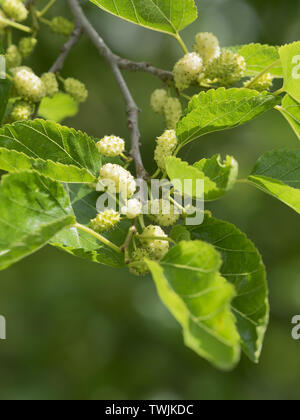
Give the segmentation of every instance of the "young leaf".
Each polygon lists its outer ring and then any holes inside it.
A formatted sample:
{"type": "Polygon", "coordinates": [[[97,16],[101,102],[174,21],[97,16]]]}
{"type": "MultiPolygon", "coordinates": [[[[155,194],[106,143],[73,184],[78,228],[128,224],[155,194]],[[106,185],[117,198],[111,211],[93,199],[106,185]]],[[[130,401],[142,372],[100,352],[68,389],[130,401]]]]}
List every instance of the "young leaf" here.
{"type": "Polygon", "coordinates": [[[284,78],[284,90],[297,101],[300,102],[300,41],[288,44],[280,48],[279,52],[283,68],[284,78]]]}
{"type": "Polygon", "coordinates": [[[206,215],[203,224],[200,226],[190,227],[192,238],[196,239],[200,239],[210,243],[222,254],[223,260],[223,265],[221,269],[222,276],[235,286],[237,294],[232,303],[232,310],[236,317],[238,331],[241,337],[242,347],[247,356],[254,362],[258,362],[269,317],[269,312],[268,293],[265,268],[259,253],[251,241],[240,231],[233,225],[206,215]]]}
{"type": "Polygon", "coordinates": [[[54,98],[45,97],[42,101],[39,108],[38,115],[46,119],[47,120],[51,120],[59,123],[65,119],[71,117],[75,116],[78,112],[79,107],[77,103],[70,95],[60,92],[53,97],[54,98]]]}
{"type": "Polygon", "coordinates": [[[83,183],[95,182],[98,176],[101,165],[101,157],[93,140],[85,134],[74,129],[61,126],[53,122],[40,120],[25,122],[18,122],[11,125],[6,125],[0,129],[0,169],[8,171],[12,171],[33,169],[56,180],[64,182],[83,183]]]}
{"type": "Polygon", "coordinates": [[[241,46],[236,52],[244,57],[246,61],[247,67],[246,75],[250,77],[255,76],[262,72],[262,71],[267,68],[271,66],[268,72],[272,74],[273,77],[279,78],[283,78],[283,71],[281,63],[279,61],[279,48],[275,46],[272,46],[260,44],[256,44],[252,43],[252,44],[241,46]],[[272,66],[276,62],[278,63],[273,67],[272,66]]]}
{"type": "Polygon", "coordinates": [[[288,95],[286,95],[283,100],[282,105],[277,107],[277,108],[283,115],[287,120],[293,129],[295,133],[299,139],[300,141],[300,104],[291,97],[288,95]]]}
{"type": "Polygon", "coordinates": [[[232,369],[239,360],[240,353],[239,336],[237,332],[234,318],[230,308],[230,304],[235,294],[234,289],[219,273],[222,262],[220,254],[216,251],[212,245],[199,241],[192,241],[188,242],[182,242],[170,250],[164,259],[159,263],[151,261],[147,261],[157,287],[160,298],[183,328],[185,344],[197,353],[221,369],[232,369]]]}
{"type": "Polygon", "coordinates": [[[90,0],[102,9],[121,18],[150,29],[171,34],[175,36],[182,30],[197,19],[197,9],[194,0],[109,0],[90,0]]]}
{"type": "Polygon", "coordinates": [[[193,97],[188,106],[187,113],[179,122],[177,126],[177,134],[180,144],[185,145],[208,133],[236,127],[250,121],[260,115],[273,108],[282,101],[281,99],[267,92],[260,93],[254,90],[244,88],[240,89],[234,88],[230,89],[220,88],[220,89],[203,92],[193,97]]]}
{"type": "Polygon", "coordinates": [[[21,172],[3,176],[0,189],[0,271],[41,248],[55,235],[64,228],[75,224],[75,219],[72,213],[69,199],[62,185],[57,182],[33,172],[21,172]]]}
{"type": "MultiPolygon", "coordinates": [[[[73,255],[90,261],[115,267],[119,267],[124,266],[124,256],[115,252],[88,234],[76,228],[67,228],[62,231],[52,239],[51,244],[73,255]]],[[[70,198],[73,211],[76,217],[77,222],[88,227],[91,219],[95,218],[97,214],[96,205],[99,194],[94,191],[87,185],[69,184],[65,187],[70,198]]],[[[112,232],[105,233],[102,235],[120,247],[124,243],[130,226],[130,222],[124,221],[119,224],[112,232]]]]}
{"type": "Polygon", "coordinates": [[[296,150],[280,150],[269,152],[262,156],[257,163],[248,179],[250,183],[254,185],[263,191],[275,197],[293,209],[300,214],[300,149],[296,150]]]}
{"type": "Polygon", "coordinates": [[[0,79],[0,125],[2,121],[5,114],[6,108],[8,104],[10,94],[11,84],[7,79],[0,79]]]}
{"type": "Polygon", "coordinates": [[[170,157],[166,159],[166,165],[167,173],[175,188],[176,189],[183,194],[198,198],[202,198],[197,190],[196,180],[204,180],[204,199],[208,201],[218,199],[225,195],[227,191],[231,189],[235,183],[238,175],[238,165],[234,158],[228,156],[223,164],[220,155],[216,155],[210,159],[203,159],[199,162],[191,166],[186,162],[181,161],[181,159],[174,157],[170,157]],[[192,180],[192,183],[185,183],[185,180],[192,180]]]}

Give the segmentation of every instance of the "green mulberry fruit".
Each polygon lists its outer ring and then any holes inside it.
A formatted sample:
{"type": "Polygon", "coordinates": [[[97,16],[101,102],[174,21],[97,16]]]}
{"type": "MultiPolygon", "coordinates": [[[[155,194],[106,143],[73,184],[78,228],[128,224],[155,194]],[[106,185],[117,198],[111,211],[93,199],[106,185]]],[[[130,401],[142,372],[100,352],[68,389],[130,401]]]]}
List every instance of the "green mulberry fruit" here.
{"type": "Polygon", "coordinates": [[[194,47],[194,51],[199,54],[199,55],[203,60],[204,64],[206,64],[212,60],[217,58],[220,54],[221,52],[219,44],[219,40],[211,33],[198,33],[195,38],[194,47]]]}
{"type": "Polygon", "coordinates": [[[273,77],[270,73],[266,73],[258,79],[256,81],[256,77],[254,77],[250,80],[244,83],[244,87],[256,90],[261,92],[262,91],[268,90],[272,87],[274,78],[273,77]]]}
{"type": "Polygon", "coordinates": [[[38,42],[36,38],[30,37],[25,37],[21,39],[19,43],[19,50],[21,54],[24,58],[28,58],[33,52],[38,42]]]}
{"type": "Polygon", "coordinates": [[[171,97],[166,100],[164,107],[164,114],[166,122],[166,126],[168,130],[175,129],[177,125],[177,124],[182,116],[183,112],[181,103],[179,99],[171,97]]]}
{"type": "Polygon", "coordinates": [[[139,248],[133,253],[129,267],[131,273],[137,276],[142,276],[146,275],[149,271],[148,265],[145,261],[146,258],[150,258],[148,251],[145,249],[141,249],[139,248]]]}
{"type": "Polygon", "coordinates": [[[81,82],[73,78],[69,78],[64,81],[64,86],[65,92],[72,96],[75,101],[79,103],[82,103],[86,101],[88,97],[88,92],[84,84],[81,82]]]}
{"type": "Polygon", "coordinates": [[[149,254],[152,259],[157,260],[161,260],[165,256],[169,249],[169,241],[163,239],[169,237],[165,233],[160,226],[150,225],[144,229],[143,233],[139,237],[141,241],[143,247],[149,254]]]}
{"type": "Polygon", "coordinates": [[[219,57],[209,63],[206,69],[206,77],[213,81],[217,80],[220,84],[225,86],[229,86],[239,81],[244,77],[246,69],[246,61],[242,56],[231,51],[227,50],[222,53],[219,57]]]}
{"type": "Polygon", "coordinates": [[[157,138],[157,144],[154,157],[157,164],[160,169],[165,170],[166,166],[165,165],[165,158],[172,155],[175,150],[178,143],[178,142],[175,130],[167,130],[161,136],[157,138]]]}
{"type": "Polygon", "coordinates": [[[65,18],[61,16],[59,16],[52,19],[49,25],[52,31],[55,33],[66,36],[67,37],[71,35],[74,29],[74,23],[65,18]]]}
{"type": "Polygon", "coordinates": [[[157,89],[152,93],[150,102],[151,106],[155,113],[162,114],[164,113],[164,108],[168,98],[168,94],[166,90],[164,89],[157,89]]]}
{"type": "Polygon", "coordinates": [[[29,120],[32,116],[34,112],[35,108],[32,104],[22,100],[16,102],[10,115],[10,119],[12,122],[29,120]]]}
{"type": "Polygon", "coordinates": [[[54,73],[44,73],[41,78],[46,90],[46,96],[51,97],[52,97],[57,93],[59,92],[59,87],[58,82],[54,73]]]}
{"type": "Polygon", "coordinates": [[[25,6],[23,2],[20,0],[3,0],[2,3],[2,7],[7,16],[8,16],[18,22],[21,22],[27,19],[28,15],[28,11],[25,6]]]}
{"type": "Polygon", "coordinates": [[[203,69],[203,61],[201,57],[196,53],[189,53],[176,63],[173,72],[176,87],[180,92],[190,87],[191,83],[197,82],[199,75],[203,69]]]}
{"type": "Polygon", "coordinates": [[[96,218],[91,221],[91,223],[92,229],[99,233],[111,230],[120,222],[121,218],[120,214],[117,212],[113,210],[107,210],[103,212],[98,214],[96,218]]]}
{"type": "Polygon", "coordinates": [[[6,52],[6,65],[8,69],[14,68],[20,66],[22,62],[22,57],[17,46],[16,45],[12,45],[10,46],[9,46],[6,52]]]}
{"type": "Polygon", "coordinates": [[[46,90],[44,85],[41,79],[37,76],[30,70],[21,67],[14,72],[14,85],[19,96],[27,99],[33,102],[40,102],[46,95],[46,90]]]}

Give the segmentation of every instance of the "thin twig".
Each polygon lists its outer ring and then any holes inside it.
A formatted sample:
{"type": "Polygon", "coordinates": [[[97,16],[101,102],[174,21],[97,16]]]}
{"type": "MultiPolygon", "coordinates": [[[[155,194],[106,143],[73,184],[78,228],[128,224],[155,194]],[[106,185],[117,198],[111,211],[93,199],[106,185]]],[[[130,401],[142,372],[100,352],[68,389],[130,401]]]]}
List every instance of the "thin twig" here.
{"type": "Polygon", "coordinates": [[[80,40],[82,33],[82,28],[78,23],[75,28],[67,42],[63,45],[61,52],[55,63],[54,63],[49,71],[50,72],[54,73],[58,72],[62,70],[65,62],[69,54],[73,48],[78,42],[80,40]]]}
{"type": "Polygon", "coordinates": [[[74,16],[76,22],[80,22],[83,29],[97,49],[100,55],[104,57],[110,66],[112,71],[119,86],[125,101],[128,119],[128,126],[131,132],[131,155],[135,161],[137,177],[145,179],[148,175],[144,167],[140,151],[140,140],[141,138],[138,121],[140,111],[135,102],[123,76],[115,56],[91,24],[85,15],[77,0],[68,0],[69,6],[74,16]]]}
{"type": "Polygon", "coordinates": [[[126,59],[120,57],[116,55],[115,54],[115,58],[118,64],[121,69],[128,70],[134,72],[146,72],[151,74],[159,78],[164,82],[171,81],[173,80],[173,76],[172,72],[157,68],[146,62],[136,62],[126,59]]]}

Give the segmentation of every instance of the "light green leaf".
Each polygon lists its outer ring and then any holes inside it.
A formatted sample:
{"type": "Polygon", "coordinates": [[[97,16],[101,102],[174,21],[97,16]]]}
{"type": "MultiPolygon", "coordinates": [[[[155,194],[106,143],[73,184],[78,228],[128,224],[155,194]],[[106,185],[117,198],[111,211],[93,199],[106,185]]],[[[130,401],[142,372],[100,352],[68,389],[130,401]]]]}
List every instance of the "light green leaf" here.
{"type": "Polygon", "coordinates": [[[284,78],[284,90],[297,101],[300,102],[300,41],[288,44],[280,48],[279,52],[283,68],[284,78]]]}
{"type": "Polygon", "coordinates": [[[121,18],[150,29],[171,34],[176,36],[179,32],[197,19],[197,9],[194,0],[109,0],[90,0],[102,9],[121,18]]]}
{"type": "Polygon", "coordinates": [[[72,211],[69,199],[62,185],[57,182],[33,172],[20,172],[4,176],[0,186],[0,270],[5,268],[36,251],[45,245],[53,236],[66,227],[74,224],[75,220],[72,211]]]}
{"type": "Polygon", "coordinates": [[[185,226],[181,225],[175,225],[172,229],[170,235],[171,239],[172,239],[177,243],[179,243],[183,241],[190,241],[191,239],[191,235],[189,231],[185,226]]]}
{"type": "Polygon", "coordinates": [[[192,241],[188,242],[182,242],[170,250],[163,260],[159,263],[151,261],[147,261],[157,287],[160,298],[183,328],[185,344],[197,353],[221,369],[232,369],[239,360],[240,352],[239,337],[236,329],[234,317],[230,308],[230,304],[234,296],[234,288],[220,275],[219,271],[222,264],[221,256],[212,245],[199,241],[192,241]]]}
{"type": "Polygon", "coordinates": [[[254,90],[244,88],[240,89],[235,88],[229,89],[222,88],[215,90],[211,90],[195,95],[189,103],[186,115],[179,122],[177,126],[177,134],[180,144],[185,145],[208,133],[236,127],[250,121],[260,115],[273,108],[282,101],[281,99],[267,92],[260,93],[254,90]]]}
{"type": "Polygon", "coordinates": [[[245,58],[247,64],[247,68],[246,75],[250,77],[255,76],[262,72],[265,68],[271,67],[273,63],[278,62],[274,67],[270,68],[268,72],[273,76],[277,78],[283,78],[283,70],[280,62],[279,61],[279,47],[260,44],[253,44],[245,45],[237,49],[237,52],[245,58]]]}
{"type": "Polygon", "coordinates": [[[231,189],[235,183],[238,175],[238,165],[234,158],[228,156],[223,164],[220,155],[216,155],[210,159],[203,159],[199,162],[191,166],[186,162],[181,161],[181,159],[174,157],[170,157],[166,159],[166,165],[167,173],[176,190],[183,194],[198,198],[203,198],[203,191],[198,191],[197,186],[197,180],[204,180],[204,199],[208,201],[217,199],[225,195],[227,191],[231,189]]]}
{"type": "Polygon", "coordinates": [[[287,95],[283,98],[282,106],[278,106],[277,108],[283,115],[287,120],[293,129],[295,133],[299,139],[300,141],[300,104],[291,97],[287,95]]]}
{"type": "Polygon", "coordinates": [[[12,171],[33,169],[56,180],[64,182],[83,183],[96,182],[102,163],[102,159],[96,147],[94,140],[83,133],[74,129],[61,126],[53,122],[41,120],[36,120],[28,122],[18,122],[14,124],[5,126],[0,129],[0,169],[8,171],[12,171]]]}
{"type": "Polygon", "coordinates": [[[275,197],[293,209],[300,214],[300,149],[295,150],[280,150],[269,152],[264,155],[260,158],[248,179],[250,183],[254,185],[263,191],[275,197]]]}
{"type": "Polygon", "coordinates": [[[51,120],[59,123],[60,122],[67,118],[75,116],[78,112],[79,108],[77,102],[69,95],[61,92],[56,94],[53,98],[45,97],[42,101],[39,108],[38,115],[46,119],[47,120],[51,120]]]}
{"type": "Polygon", "coordinates": [[[261,256],[251,241],[239,230],[233,225],[206,215],[204,222],[201,226],[190,227],[193,239],[199,239],[211,243],[222,254],[223,260],[221,271],[222,276],[235,286],[236,294],[237,294],[232,303],[232,310],[236,317],[238,331],[241,337],[242,347],[247,356],[254,362],[258,362],[261,352],[265,332],[268,324],[269,314],[268,292],[266,278],[266,271],[261,256]]]}
{"type": "MultiPolygon", "coordinates": [[[[124,266],[124,256],[115,252],[88,234],[72,227],[62,231],[52,239],[51,244],[73,255],[90,261],[115,267],[120,267],[124,266]]],[[[96,202],[100,194],[94,191],[87,185],[68,184],[65,187],[69,195],[74,213],[78,223],[88,226],[91,219],[95,218],[97,214],[96,206],[96,202]]],[[[112,231],[102,235],[118,246],[120,246],[124,244],[130,225],[129,221],[123,221],[112,231]]]]}
{"type": "Polygon", "coordinates": [[[0,125],[5,115],[6,110],[8,103],[10,94],[11,84],[7,79],[0,79],[0,125]]]}

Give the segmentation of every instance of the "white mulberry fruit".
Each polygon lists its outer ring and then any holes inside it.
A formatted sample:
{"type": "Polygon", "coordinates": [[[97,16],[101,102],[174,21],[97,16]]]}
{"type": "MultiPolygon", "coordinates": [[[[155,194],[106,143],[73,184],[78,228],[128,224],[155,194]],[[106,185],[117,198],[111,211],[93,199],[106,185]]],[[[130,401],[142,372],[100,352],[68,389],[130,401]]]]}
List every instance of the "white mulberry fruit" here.
{"type": "Polygon", "coordinates": [[[168,94],[166,90],[164,89],[157,89],[152,93],[150,102],[151,106],[155,113],[162,114],[164,113],[164,108],[168,98],[168,94]]]}
{"type": "Polygon", "coordinates": [[[145,258],[150,258],[149,253],[144,249],[138,249],[133,253],[129,267],[131,273],[137,276],[142,276],[146,275],[149,271],[149,269],[147,263],[145,262],[145,258]]]}
{"type": "Polygon", "coordinates": [[[173,73],[176,87],[180,91],[187,89],[192,83],[197,82],[199,75],[203,69],[203,61],[201,57],[196,53],[190,53],[185,55],[182,59],[177,62],[174,68],[173,73]]]}
{"type": "Polygon", "coordinates": [[[52,97],[59,92],[59,87],[57,79],[54,73],[44,73],[41,78],[42,81],[46,90],[46,96],[51,97],[52,97]]]}
{"type": "Polygon", "coordinates": [[[19,43],[19,50],[21,54],[24,58],[28,58],[31,55],[35,48],[38,42],[36,38],[30,37],[25,37],[21,39],[19,43]]]}
{"type": "Polygon", "coordinates": [[[168,129],[172,129],[176,128],[177,124],[182,116],[183,112],[181,103],[178,98],[175,98],[171,97],[169,98],[168,98],[164,106],[164,114],[166,122],[166,125],[168,129]]]}
{"type": "Polygon", "coordinates": [[[256,90],[261,92],[262,91],[268,90],[272,87],[274,78],[273,77],[270,73],[266,73],[257,80],[256,81],[256,77],[254,77],[250,80],[244,83],[244,87],[256,90]]]}
{"type": "Polygon", "coordinates": [[[139,237],[141,241],[143,248],[148,252],[152,259],[159,260],[163,258],[167,253],[169,249],[169,241],[161,238],[169,238],[165,233],[160,226],[149,225],[143,232],[139,237]]]}
{"type": "Polygon", "coordinates": [[[130,172],[125,169],[119,165],[115,164],[110,164],[110,163],[103,166],[100,170],[100,177],[99,181],[100,181],[107,187],[109,191],[114,192],[120,193],[124,197],[131,198],[135,192],[137,187],[134,179],[130,172]]]}
{"type": "Polygon", "coordinates": [[[30,119],[34,112],[34,106],[31,104],[25,101],[20,100],[16,102],[10,115],[10,120],[13,122],[21,121],[25,121],[30,119]]]}
{"type": "Polygon", "coordinates": [[[6,61],[6,65],[8,69],[9,69],[20,66],[22,62],[22,57],[18,48],[16,45],[13,45],[9,46],[6,52],[6,57],[5,55],[6,61]]]}
{"type": "Polygon", "coordinates": [[[28,15],[28,11],[25,6],[23,2],[20,0],[3,0],[2,3],[2,7],[5,13],[11,18],[18,22],[21,22],[27,19],[28,15]]]}
{"type": "Polygon", "coordinates": [[[206,77],[212,81],[217,80],[220,84],[225,86],[229,86],[239,81],[244,77],[246,69],[246,62],[244,57],[231,51],[227,50],[222,53],[219,57],[209,63],[206,69],[206,77]]]}
{"type": "Polygon", "coordinates": [[[206,64],[212,60],[217,58],[221,53],[221,50],[219,44],[219,40],[211,33],[198,33],[195,38],[194,47],[194,51],[199,54],[199,55],[203,60],[204,64],[206,64]]]}
{"type": "Polygon", "coordinates": [[[153,200],[149,202],[150,218],[154,221],[159,225],[164,227],[168,227],[173,225],[180,219],[180,214],[176,210],[173,204],[166,200],[162,199],[153,200]]]}
{"type": "Polygon", "coordinates": [[[119,156],[124,152],[125,148],[125,141],[119,137],[113,136],[106,136],[102,139],[96,144],[99,152],[104,156],[109,157],[115,157],[119,156]]]}
{"type": "Polygon", "coordinates": [[[39,77],[35,75],[32,71],[25,68],[20,68],[15,71],[14,80],[14,84],[18,94],[22,97],[34,102],[40,102],[46,95],[46,90],[42,81],[39,77]]]}
{"type": "Polygon", "coordinates": [[[113,210],[106,210],[105,212],[99,213],[95,219],[91,220],[91,225],[92,229],[99,233],[111,230],[120,222],[121,217],[119,213],[113,210]]]}
{"type": "Polygon", "coordinates": [[[128,218],[131,219],[133,219],[137,217],[142,214],[142,204],[139,200],[135,199],[130,199],[125,206],[122,207],[121,212],[123,214],[128,218]]]}
{"type": "Polygon", "coordinates": [[[75,101],[79,103],[82,103],[86,101],[88,97],[88,92],[84,84],[78,80],[77,80],[73,78],[69,78],[64,81],[64,86],[65,92],[72,96],[75,101]]]}
{"type": "Polygon", "coordinates": [[[178,143],[178,142],[175,130],[167,130],[161,136],[157,138],[157,146],[156,146],[154,158],[157,163],[158,167],[163,170],[167,169],[166,168],[165,163],[165,158],[171,156],[172,156],[173,153],[178,143]]]}

